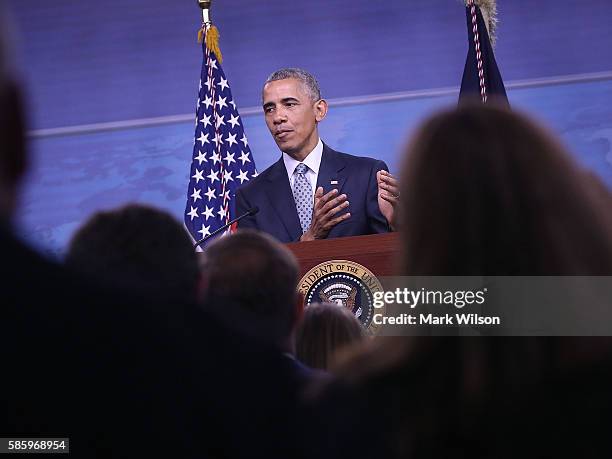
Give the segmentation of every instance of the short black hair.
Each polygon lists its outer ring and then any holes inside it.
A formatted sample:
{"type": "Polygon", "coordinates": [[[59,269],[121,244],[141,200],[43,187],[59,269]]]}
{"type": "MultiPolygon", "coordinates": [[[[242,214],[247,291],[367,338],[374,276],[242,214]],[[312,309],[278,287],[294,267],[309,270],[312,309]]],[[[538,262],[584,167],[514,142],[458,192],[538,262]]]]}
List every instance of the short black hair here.
{"type": "Polygon", "coordinates": [[[239,230],[237,233],[221,238],[205,250],[201,265],[203,276],[206,281],[202,299],[204,307],[210,310],[231,325],[235,325],[242,331],[281,345],[291,334],[296,318],[297,284],[299,272],[297,261],[291,252],[269,235],[252,230],[239,230]]]}
{"type": "Polygon", "coordinates": [[[181,224],[167,212],[144,205],[131,204],[115,210],[99,212],[93,215],[76,233],[71,240],[66,259],[68,265],[92,277],[124,287],[140,290],[145,290],[149,293],[164,294],[181,301],[195,301],[199,272],[197,257],[188,234],[181,224]]]}
{"type": "Polygon", "coordinates": [[[276,81],[288,79],[295,79],[301,82],[304,88],[313,102],[320,100],[322,98],[320,88],[317,80],[311,73],[299,68],[282,68],[272,73],[265,82],[264,85],[273,81],[276,81]]]}

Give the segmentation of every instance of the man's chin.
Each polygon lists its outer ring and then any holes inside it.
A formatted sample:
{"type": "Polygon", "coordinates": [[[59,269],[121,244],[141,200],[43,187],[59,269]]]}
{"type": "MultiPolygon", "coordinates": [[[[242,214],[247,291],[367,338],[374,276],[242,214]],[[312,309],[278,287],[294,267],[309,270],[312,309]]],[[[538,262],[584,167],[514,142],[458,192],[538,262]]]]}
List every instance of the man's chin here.
{"type": "Polygon", "coordinates": [[[286,153],[291,156],[295,151],[295,149],[293,145],[292,145],[288,142],[276,141],[276,143],[278,147],[282,152],[286,153]]]}

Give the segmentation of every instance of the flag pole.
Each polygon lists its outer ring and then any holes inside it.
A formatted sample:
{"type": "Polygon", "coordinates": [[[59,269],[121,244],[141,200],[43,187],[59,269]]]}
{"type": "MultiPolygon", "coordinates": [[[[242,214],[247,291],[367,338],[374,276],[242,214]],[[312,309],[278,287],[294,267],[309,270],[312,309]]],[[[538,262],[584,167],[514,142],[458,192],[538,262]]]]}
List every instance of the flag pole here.
{"type": "Polygon", "coordinates": [[[212,23],[210,12],[212,0],[198,0],[198,4],[202,12],[202,24],[198,32],[198,43],[205,43],[207,48],[213,52],[214,52],[219,62],[222,62],[223,58],[219,46],[219,31],[212,23]]]}
{"type": "Polygon", "coordinates": [[[202,20],[203,24],[211,24],[210,13],[210,11],[212,0],[198,0],[198,4],[200,7],[202,11],[202,20]]]}

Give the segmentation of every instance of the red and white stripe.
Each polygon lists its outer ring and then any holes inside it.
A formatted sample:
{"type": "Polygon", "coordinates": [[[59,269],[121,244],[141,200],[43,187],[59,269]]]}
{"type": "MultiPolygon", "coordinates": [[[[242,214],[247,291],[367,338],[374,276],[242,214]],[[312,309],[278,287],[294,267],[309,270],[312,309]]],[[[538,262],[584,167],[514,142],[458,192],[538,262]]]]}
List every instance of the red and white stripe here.
{"type": "Polygon", "coordinates": [[[480,89],[481,98],[483,103],[487,103],[487,92],[482,57],[478,27],[476,6],[474,0],[468,0],[467,4],[471,11],[473,31],[474,37],[474,43],[476,54],[478,72],[480,89]]]}
{"type": "MultiPolygon", "coordinates": [[[[208,72],[208,80],[210,83],[211,98],[213,103],[212,108],[212,116],[215,129],[215,136],[218,137],[219,131],[219,127],[217,123],[217,107],[215,99],[216,94],[216,90],[213,79],[213,70],[211,66],[211,53],[207,45],[206,48],[206,65],[208,72]]],[[[221,149],[219,145],[215,142],[215,152],[221,157],[220,166],[220,180],[222,191],[223,207],[225,211],[225,219],[224,224],[227,224],[230,220],[229,203],[226,192],[227,182],[225,178],[223,161],[221,149]]],[[[208,30],[212,27],[211,23],[204,23],[204,41],[206,38],[208,30]]],[[[235,225],[229,230],[233,232],[235,231],[235,225]]]]}

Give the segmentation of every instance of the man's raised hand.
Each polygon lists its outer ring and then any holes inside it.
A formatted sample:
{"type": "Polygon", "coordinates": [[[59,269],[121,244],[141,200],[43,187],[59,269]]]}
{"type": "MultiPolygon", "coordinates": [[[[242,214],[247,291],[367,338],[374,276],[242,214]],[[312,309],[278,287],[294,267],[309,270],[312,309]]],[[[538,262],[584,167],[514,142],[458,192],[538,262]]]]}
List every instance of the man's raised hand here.
{"type": "Polygon", "coordinates": [[[399,189],[399,184],[396,178],[388,172],[383,170],[377,172],[378,198],[379,209],[387,221],[392,230],[396,230],[396,209],[398,206],[400,194],[399,189]]]}
{"type": "Polygon", "coordinates": [[[300,239],[302,241],[307,241],[326,238],[330,231],[334,226],[350,217],[349,211],[338,216],[349,204],[346,193],[338,196],[338,190],[335,189],[324,195],[322,187],[318,187],[314,196],[314,203],[311,224],[308,230],[304,233],[300,239]]]}

